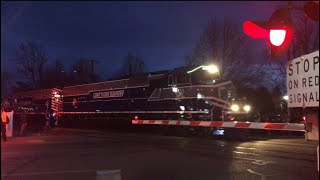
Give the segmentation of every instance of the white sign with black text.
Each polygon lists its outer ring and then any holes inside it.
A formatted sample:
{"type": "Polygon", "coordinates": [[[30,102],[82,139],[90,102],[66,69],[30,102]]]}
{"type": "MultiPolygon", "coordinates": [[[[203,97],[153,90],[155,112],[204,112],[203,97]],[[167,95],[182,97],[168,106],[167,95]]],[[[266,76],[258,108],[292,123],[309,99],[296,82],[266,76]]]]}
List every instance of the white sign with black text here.
{"type": "Polygon", "coordinates": [[[288,62],[287,71],[287,81],[288,103],[288,107],[319,107],[319,51],[314,52],[292,60],[288,62]]]}

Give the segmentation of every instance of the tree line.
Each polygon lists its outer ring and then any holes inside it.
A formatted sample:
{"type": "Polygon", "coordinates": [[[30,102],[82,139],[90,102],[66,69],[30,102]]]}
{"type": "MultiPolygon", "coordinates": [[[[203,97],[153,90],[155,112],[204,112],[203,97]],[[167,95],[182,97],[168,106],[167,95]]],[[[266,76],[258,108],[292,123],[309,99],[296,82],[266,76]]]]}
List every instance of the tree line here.
{"type": "MultiPolygon", "coordinates": [[[[65,63],[61,60],[55,59],[51,65],[47,65],[48,61],[49,61],[47,53],[44,46],[34,41],[26,41],[17,46],[10,60],[16,64],[16,72],[5,72],[1,72],[1,92],[2,96],[9,93],[5,91],[9,91],[14,93],[40,89],[47,89],[55,87],[60,87],[83,84],[92,83],[106,80],[96,70],[96,65],[100,63],[100,61],[90,58],[79,58],[73,61],[71,67],[67,68],[65,63]],[[19,77],[17,78],[12,77],[16,73],[19,77]],[[14,84],[11,87],[10,84],[14,80],[14,84]]],[[[128,76],[144,72],[145,70],[145,64],[141,57],[133,55],[132,53],[128,53],[123,59],[121,68],[116,76],[119,77],[124,76],[128,76]]]]}

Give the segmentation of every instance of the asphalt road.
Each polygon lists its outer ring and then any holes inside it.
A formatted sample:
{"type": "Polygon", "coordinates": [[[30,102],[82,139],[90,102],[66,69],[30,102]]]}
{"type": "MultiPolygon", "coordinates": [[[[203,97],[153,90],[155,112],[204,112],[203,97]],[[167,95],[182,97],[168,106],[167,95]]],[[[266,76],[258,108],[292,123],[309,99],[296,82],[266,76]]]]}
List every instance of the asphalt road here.
{"type": "Polygon", "coordinates": [[[82,131],[58,129],[47,136],[35,136],[11,138],[8,142],[1,144],[1,179],[38,180],[62,180],[66,179],[87,180],[96,179],[119,180],[209,180],[229,179],[280,180],[287,179],[308,180],[319,179],[319,174],[317,170],[316,148],[319,142],[312,142],[301,139],[273,139],[257,141],[228,141],[213,139],[209,139],[163,136],[148,134],[124,133],[89,131],[82,131]]]}

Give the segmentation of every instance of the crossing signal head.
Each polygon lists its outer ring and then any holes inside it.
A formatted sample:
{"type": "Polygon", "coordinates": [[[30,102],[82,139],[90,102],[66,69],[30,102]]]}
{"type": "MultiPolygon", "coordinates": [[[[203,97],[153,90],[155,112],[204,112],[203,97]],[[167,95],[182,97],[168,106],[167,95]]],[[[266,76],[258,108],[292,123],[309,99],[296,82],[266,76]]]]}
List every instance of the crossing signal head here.
{"type": "Polygon", "coordinates": [[[268,22],[269,30],[269,39],[271,46],[271,55],[275,57],[281,56],[285,54],[285,52],[287,52],[290,47],[292,40],[293,32],[293,28],[290,10],[285,8],[281,8],[274,11],[268,22]]]}
{"type": "Polygon", "coordinates": [[[271,53],[273,57],[284,55],[284,54],[289,48],[291,44],[293,32],[293,28],[292,23],[290,10],[285,8],[280,8],[275,11],[269,19],[270,20],[262,22],[246,21],[243,24],[244,33],[253,38],[259,38],[268,39],[270,43],[271,49],[271,53]]]}
{"type": "Polygon", "coordinates": [[[282,45],[284,43],[286,35],[287,34],[285,29],[271,29],[269,33],[269,38],[272,45],[277,47],[282,45]]]}
{"type": "Polygon", "coordinates": [[[252,38],[267,38],[269,35],[269,31],[266,22],[262,22],[250,21],[248,20],[243,23],[243,29],[246,35],[247,35],[252,38]]]}

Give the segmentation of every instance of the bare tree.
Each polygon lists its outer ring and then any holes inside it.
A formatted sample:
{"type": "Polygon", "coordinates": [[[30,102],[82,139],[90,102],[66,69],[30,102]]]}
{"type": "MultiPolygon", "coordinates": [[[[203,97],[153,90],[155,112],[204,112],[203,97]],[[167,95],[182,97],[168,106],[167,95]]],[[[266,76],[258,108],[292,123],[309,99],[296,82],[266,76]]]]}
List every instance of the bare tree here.
{"type": "Polygon", "coordinates": [[[241,29],[231,22],[226,19],[222,22],[220,22],[215,18],[207,25],[204,31],[201,35],[195,46],[191,55],[187,56],[186,61],[186,65],[196,65],[209,64],[213,63],[219,66],[221,73],[221,78],[224,79],[232,80],[237,86],[241,87],[252,86],[256,87],[260,86],[259,82],[264,78],[264,75],[262,65],[254,65],[250,66],[252,59],[252,53],[248,43],[245,36],[241,29]]]}
{"type": "Polygon", "coordinates": [[[101,79],[99,75],[95,72],[94,68],[94,64],[99,62],[99,61],[86,58],[81,58],[77,60],[72,67],[71,72],[71,77],[73,80],[73,84],[77,84],[90,83],[96,82],[100,80],[101,79]]]}
{"type": "Polygon", "coordinates": [[[1,72],[1,96],[6,96],[8,94],[10,86],[10,83],[13,79],[13,77],[11,73],[7,72],[1,72]]]}
{"type": "Polygon", "coordinates": [[[71,83],[70,78],[66,71],[65,70],[64,65],[61,60],[57,59],[56,58],[55,64],[54,62],[53,66],[47,67],[44,74],[44,79],[42,85],[43,89],[44,88],[62,87],[71,83]]]}
{"type": "Polygon", "coordinates": [[[31,41],[27,41],[23,43],[22,43],[15,49],[14,54],[12,60],[18,64],[19,65],[18,70],[19,73],[23,75],[24,78],[30,81],[33,88],[41,88],[41,82],[43,82],[43,74],[44,66],[47,61],[47,55],[45,50],[43,47],[36,43],[31,41]]]}
{"type": "Polygon", "coordinates": [[[130,53],[128,53],[128,55],[124,57],[123,63],[121,69],[120,75],[124,76],[128,76],[137,74],[142,73],[145,71],[145,64],[141,57],[135,56],[130,53]]]}

